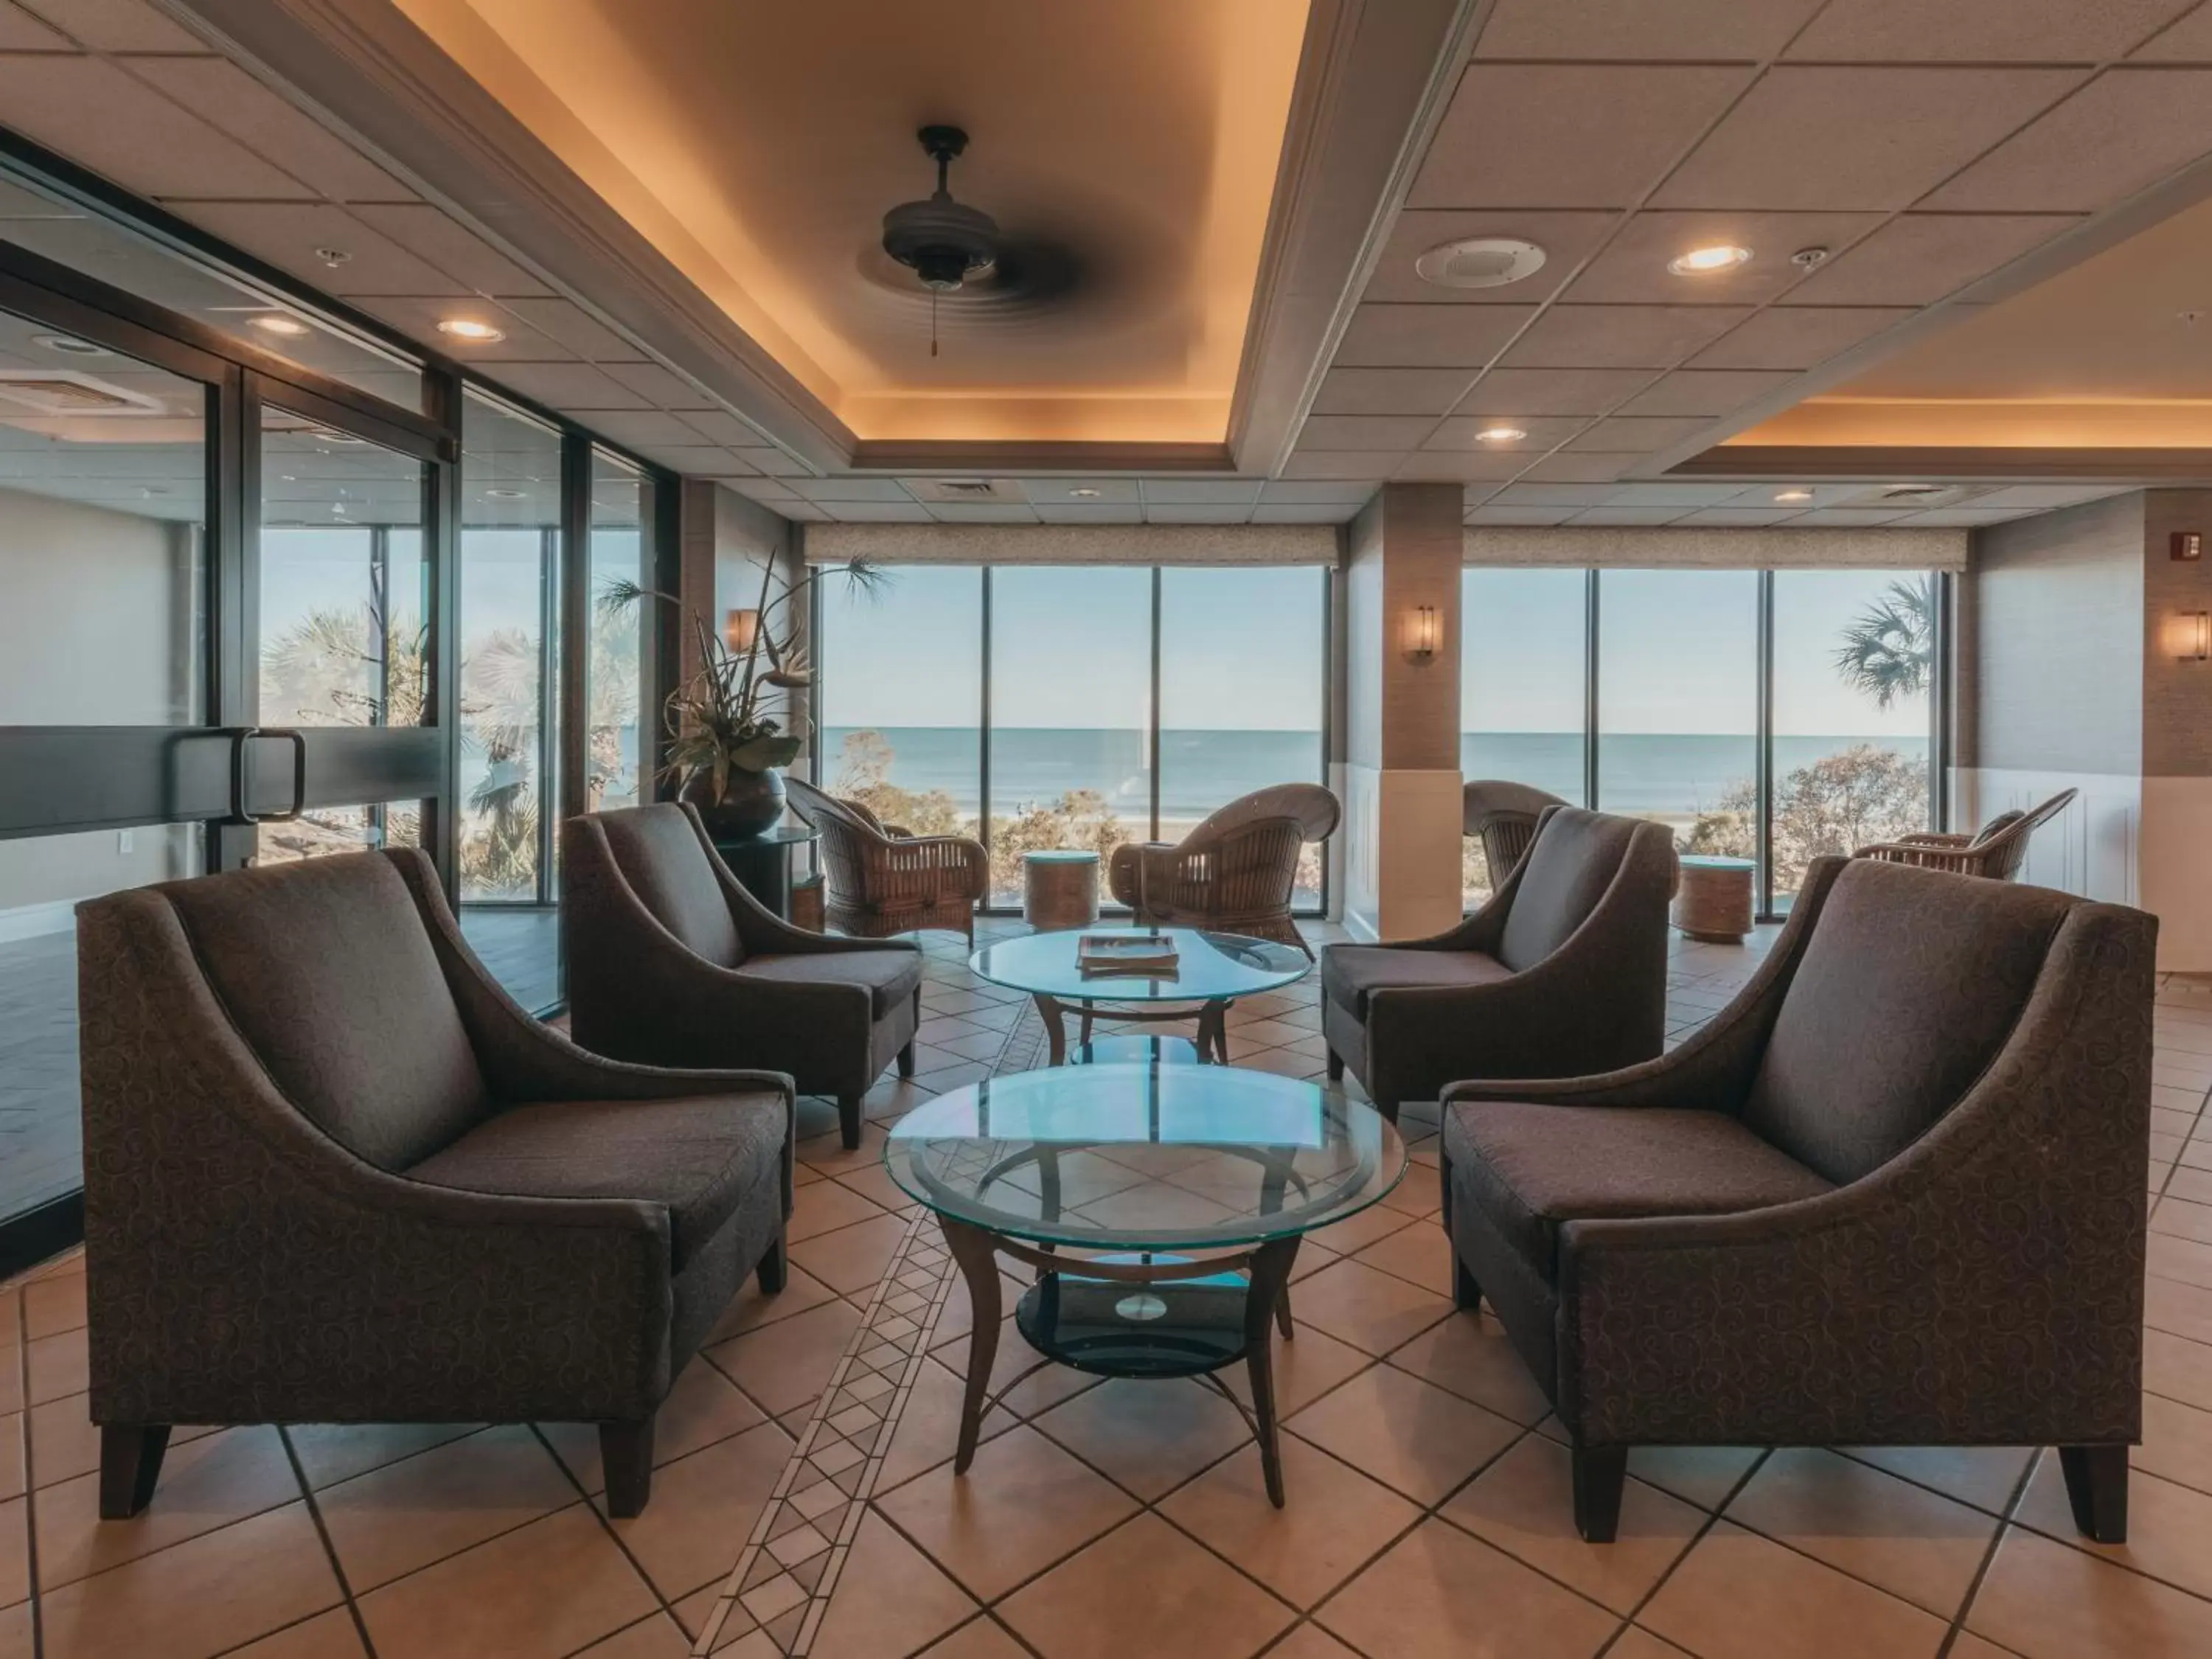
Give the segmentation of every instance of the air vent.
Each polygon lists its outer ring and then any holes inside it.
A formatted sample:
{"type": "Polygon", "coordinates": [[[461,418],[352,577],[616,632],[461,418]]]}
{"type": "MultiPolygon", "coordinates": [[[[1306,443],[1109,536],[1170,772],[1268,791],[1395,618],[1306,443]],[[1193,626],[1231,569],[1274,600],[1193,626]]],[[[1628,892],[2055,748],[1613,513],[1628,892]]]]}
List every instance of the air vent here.
{"type": "Polygon", "coordinates": [[[43,416],[80,417],[159,416],[166,412],[159,401],[77,371],[15,370],[0,372],[0,398],[43,416]]]}
{"type": "Polygon", "coordinates": [[[1948,507],[1986,491],[1986,488],[1954,483],[1909,483],[1872,486],[1832,505],[1858,508],[1885,507],[1898,511],[1948,507]]]}
{"type": "Polygon", "coordinates": [[[919,501],[950,503],[1025,503],[1027,499],[1018,482],[1010,479],[943,478],[903,480],[905,486],[919,501]]]}

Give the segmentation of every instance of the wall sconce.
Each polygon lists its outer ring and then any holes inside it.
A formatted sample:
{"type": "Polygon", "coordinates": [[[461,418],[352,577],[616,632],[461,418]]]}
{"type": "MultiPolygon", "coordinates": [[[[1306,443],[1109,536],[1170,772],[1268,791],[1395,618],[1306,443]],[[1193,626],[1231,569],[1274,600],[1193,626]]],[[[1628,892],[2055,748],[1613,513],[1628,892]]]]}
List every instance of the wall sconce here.
{"type": "Polygon", "coordinates": [[[2178,613],[2168,617],[2162,624],[2160,634],[2161,643],[2166,653],[2179,660],[2204,660],[2212,657],[2212,613],[2200,611],[2178,613]]]}
{"type": "Polygon", "coordinates": [[[725,642],[732,653],[740,655],[750,653],[758,635],[761,613],[757,608],[731,609],[726,616],[725,642]]]}
{"type": "Polygon", "coordinates": [[[1441,636],[1440,617],[1437,606],[1424,605],[1414,607],[1407,612],[1404,621],[1403,650],[1407,660],[1414,662],[1425,662],[1432,659],[1439,647],[1441,636]]]}

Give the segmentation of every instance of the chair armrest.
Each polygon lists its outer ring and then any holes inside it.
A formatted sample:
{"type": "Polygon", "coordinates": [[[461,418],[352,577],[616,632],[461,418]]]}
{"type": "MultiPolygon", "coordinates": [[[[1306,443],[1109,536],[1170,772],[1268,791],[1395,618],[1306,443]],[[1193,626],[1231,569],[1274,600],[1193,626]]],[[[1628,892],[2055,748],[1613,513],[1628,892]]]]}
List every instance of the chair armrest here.
{"type": "Polygon", "coordinates": [[[694,817],[695,826],[747,952],[775,955],[824,955],[858,951],[890,949],[919,951],[920,945],[912,940],[862,939],[798,928],[769,909],[733,877],[694,817]]]}

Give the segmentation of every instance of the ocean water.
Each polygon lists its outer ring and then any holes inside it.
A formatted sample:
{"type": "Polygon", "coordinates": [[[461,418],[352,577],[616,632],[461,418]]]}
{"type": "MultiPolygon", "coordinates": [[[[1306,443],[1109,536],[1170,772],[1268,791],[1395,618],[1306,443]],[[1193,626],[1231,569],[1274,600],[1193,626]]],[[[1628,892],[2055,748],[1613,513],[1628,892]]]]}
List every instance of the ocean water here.
{"type": "MultiPolygon", "coordinates": [[[[991,764],[994,810],[1003,813],[1050,802],[1072,788],[1097,789],[1124,818],[1141,823],[1149,816],[1150,781],[1144,732],[1133,728],[1007,728],[993,734],[991,764]]],[[[1270,784],[1324,779],[1320,733],[1171,728],[1160,735],[1161,816],[1164,823],[1194,822],[1230,799],[1270,784]]],[[[1749,735],[1607,734],[1601,745],[1602,801],[1611,810],[1680,817],[1714,805],[1732,786],[1753,777],[1755,744],[1749,735]]],[[[1468,778],[1510,778],[1576,799],[1582,789],[1582,743],[1576,733],[1467,733],[1462,735],[1462,770],[1468,778]]],[[[890,781],[908,791],[947,791],[965,812],[975,811],[981,738],[973,728],[872,727],[893,751],[890,781]]],[[[1929,748],[1923,737],[1777,736],[1775,762],[1778,777],[1854,743],[1868,743],[1924,760],[1929,748]]],[[[846,737],[855,728],[828,727],[822,732],[823,771],[833,788],[840,779],[846,737]]]]}

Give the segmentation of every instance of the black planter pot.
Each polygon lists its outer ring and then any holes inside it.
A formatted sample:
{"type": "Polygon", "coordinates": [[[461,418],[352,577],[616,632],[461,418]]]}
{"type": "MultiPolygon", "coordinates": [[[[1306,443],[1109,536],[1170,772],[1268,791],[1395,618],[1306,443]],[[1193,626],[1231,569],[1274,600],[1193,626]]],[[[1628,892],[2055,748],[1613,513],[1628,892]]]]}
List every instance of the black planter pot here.
{"type": "Polygon", "coordinates": [[[686,782],[681,793],[683,799],[697,807],[710,838],[717,842],[744,840],[763,834],[780,821],[785,811],[786,792],[780,768],[757,772],[732,769],[727,775],[726,790],[720,803],[712,802],[712,775],[701,773],[686,782]]]}

